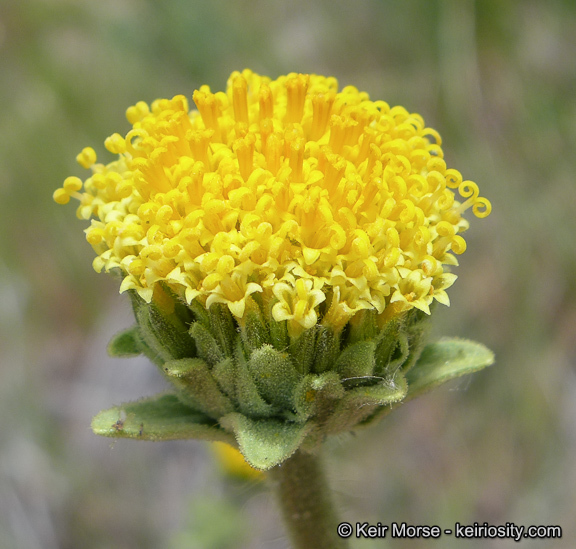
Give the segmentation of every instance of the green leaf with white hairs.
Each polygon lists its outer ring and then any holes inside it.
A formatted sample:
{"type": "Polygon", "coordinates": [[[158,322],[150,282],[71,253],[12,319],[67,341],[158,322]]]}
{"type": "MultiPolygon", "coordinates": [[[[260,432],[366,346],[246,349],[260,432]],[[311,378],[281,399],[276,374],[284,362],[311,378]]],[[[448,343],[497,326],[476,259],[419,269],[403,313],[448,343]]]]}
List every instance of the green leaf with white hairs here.
{"type": "Polygon", "coordinates": [[[137,356],[142,353],[144,344],[140,335],[138,326],[134,326],[115,335],[114,335],[108,346],[108,354],[112,357],[124,358],[137,356]]]}
{"type": "Polygon", "coordinates": [[[223,352],[212,333],[204,326],[199,322],[193,322],[190,328],[189,332],[195,342],[197,355],[204,360],[211,366],[212,366],[223,360],[225,357],[223,352]]]}
{"type": "Polygon", "coordinates": [[[350,320],[348,327],[347,344],[350,345],[362,341],[372,339],[378,339],[382,330],[378,327],[377,318],[377,311],[374,309],[364,309],[357,312],[350,320]]]}
{"type": "Polygon", "coordinates": [[[213,418],[218,418],[234,410],[232,402],[222,393],[208,366],[204,360],[197,358],[186,358],[166,362],[163,366],[163,370],[170,380],[179,391],[179,396],[183,402],[213,418]]]}
{"type": "Polygon", "coordinates": [[[295,369],[289,356],[287,353],[278,351],[270,345],[263,345],[262,347],[252,352],[247,363],[247,367],[253,378],[260,395],[268,402],[276,406],[291,409],[293,402],[292,396],[295,388],[301,377],[295,369]]]}
{"type": "Polygon", "coordinates": [[[337,404],[333,414],[326,423],[326,432],[335,433],[350,430],[374,413],[377,408],[401,401],[407,395],[407,385],[404,377],[399,371],[393,379],[382,379],[378,384],[362,387],[358,387],[348,390],[345,395],[337,404]]]}
{"type": "Polygon", "coordinates": [[[404,364],[409,354],[409,343],[407,334],[400,329],[398,323],[391,321],[391,327],[386,330],[375,351],[375,355],[376,365],[375,372],[381,375],[385,375],[395,371],[404,364]]]}
{"type": "Polygon", "coordinates": [[[217,382],[222,392],[232,399],[235,399],[236,391],[236,387],[237,369],[236,364],[232,358],[229,357],[219,362],[212,368],[211,373],[214,378],[217,382]]]}
{"type": "Polygon", "coordinates": [[[227,306],[221,303],[215,303],[210,307],[209,312],[210,323],[211,327],[210,332],[217,342],[220,350],[227,356],[233,356],[234,341],[237,334],[233,318],[227,306]]]}
{"type": "Polygon", "coordinates": [[[166,314],[153,304],[146,304],[135,298],[133,304],[139,331],[139,335],[143,343],[141,351],[159,366],[166,360],[196,355],[194,341],[189,337],[186,327],[175,314],[166,314]]]}
{"type": "Polygon", "coordinates": [[[436,387],[445,382],[458,377],[478,371],[494,363],[494,354],[486,347],[479,343],[463,339],[451,338],[444,338],[437,342],[427,345],[422,352],[417,362],[406,374],[408,385],[408,393],[407,398],[413,398],[436,387]]]}
{"type": "Polygon", "coordinates": [[[315,351],[317,328],[318,327],[314,326],[312,328],[305,330],[299,335],[291,340],[288,351],[298,372],[305,375],[309,372],[313,363],[315,355],[315,351]]]}
{"type": "Polygon", "coordinates": [[[375,353],[376,343],[373,341],[362,341],[353,344],[344,349],[341,353],[333,367],[340,375],[343,380],[362,378],[370,376],[374,373],[375,361],[375,353]]]}
{"type": "Polygon", "coordinates": [[[183,439],[197,439],[215,441],[222,441],[234,444],[233,437],[218,426],[215,421],[183,404],[175,394],[166,394],[117,406],[98,413],[92,420],[92,429],[95,434],[115,438],[129,438],[142,440],[157,441],[183,439]]]}
{"type": "Polygon", "coordinates": [[[276,321],[271,318],[271,313],[269,315],[270,319],[268,324],[270,335],[270,341],[273,346],[278,350],[282,351],[287,349],[290,342],[287,327],[287,320],[280,321],[276,321]]]}
{"type": "Polygon", "coordinates": [[[235,351],[236,365],[235,396],[240,412],[249,416],[256,417],[265,417],[274,414],[274,407],[262,398],[252,375],[248,367],[243,347],[242,341],[237,338],[235,351]]]}
{"type": "Polygon", "coordinates": [[[289,457],[299,448],[307,434],[314,426],[310,423],[291,423],[274,419],[252,419],[237,413],[231,413],[221,419],[220,423],[225,429],[234,433],[240,450],[248,463],[253,467],[260,470],[267,470],[281,463],[289,457]]]}
{"type": "Polygon", "coordinates": [[[321,373],[334,368],[334,365],[340,353],[340,333],[335,332],[331,327],[321,325],[317,327],[317,334],[314,352],[314,362],[312,370],[317,373],[321,373]]]}
{"type": "Polygon", "coordinates": [[[294,407],[297,413],[298,420],[304,421],[313,416],[321,422],[331,413],[334,408],[336,402],[344,396],[345,392],[338,374],[334,370],[320,374],[310,374],[304,377],[294,391],[294,407]]]}
{"type": "Polygon", "coordinates": [[[144,343],[143,348],[144,354],[153,362],[157,365],[161,365],[165,361],[174,358],[171,353],[171,350],[160,341],[159,335],[151,324],[149,311],[144,307],[135,308],[136,317],[141,337],[144,343]]]}
{"type": "Polygon", "coordinates": [[[383,327],[377,337],[378,343],[375,351],[376,373],[383,374],[387,369],[391,361],[394,354],[398,354],[397,349],[399,346],[398,338],[402,332],[402,323],[396,319],[391,319],[383,327]]]}
{"type": "Polygon", "coordinates": [[[194,356],[195,352],[194,342],[190,338],[188,334],[187,327],[175,313],[168,313],[152,303],[140,309],[146,312],[148,317],[147,329],[152,333],[146,334],[142,333],[144,341],[147,341],[147,335],[151,338],[155,339],[159,347],[166,351],[170,358],[183,358],[189,356],[194,356]]]}
{"type": "Polygon", "coordinates": [[[251,351],[258,349],[264,345],[271,343],[270,338],[269,328],[259,305],[252,296],[248,296],[245,300],[246,306],[244,317],[241,327],[241,336],[247,349],[251,351]]]}
{"type": "MultiPolygon", "coordinates": [[[[405,324],[407,338],[408,356],[401,362],[402,371],[406,374],[414,365],[417,361],[424,347],[427,342],[428,334],[431,328],[431,316],[417,309],[413,309],[409,314],[405,324]]],[[[433,312],[438,304],[434,301],[429,308],[433,312]]],[[[396,367],[394,363],[388,371],[394,371],[396,367]]]]}

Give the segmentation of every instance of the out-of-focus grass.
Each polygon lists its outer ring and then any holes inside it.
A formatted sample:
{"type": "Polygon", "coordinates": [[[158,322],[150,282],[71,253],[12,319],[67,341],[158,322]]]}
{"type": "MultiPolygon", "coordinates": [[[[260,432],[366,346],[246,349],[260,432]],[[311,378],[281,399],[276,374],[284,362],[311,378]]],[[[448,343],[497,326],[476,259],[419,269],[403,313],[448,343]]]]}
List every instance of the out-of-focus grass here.
{"type": "MultiPolygon", "coordinates": [[[[0,5],[0,408],[0,546],[10,548],[183,547],[199,536],[194,516],[207,496],[224,501],[221,514],[212,511],[215,532],[223,533],[218,522],[236,514],[229,508],[231,501],[251,524],[243,547],[284,547],[267,496],[255,486],[239,487],[220,479],[203,444],[192,442],[151,444],[120,442],[113,449],[88,431],[90,417],[101,408],[165,387],[145,360],[112,361],[105,356],[106,340],[117,330],[130,324],[130,312],[114,281],[91,271],[92,252],[82,238],[83,224],[74,218],[73,206],[63,208],[51,202],[51,194],[67,175],[83,173],[73,160],[80,148],[92,144],[102,156],[104,137],[129,127],[122,114],[131,103],[192,91],[204,82],[221,90],[230,71],[247,67],[275,76],[290,71],[329,73],[389,102],[421,113],[443,135],[447,161],[478,183],[495,208],[487,220],[471,220],[468,252],[462,256],[450,309],[438,308],[436,333],[472,337],[495,349],[498,362],[490,370],[398,409],[379,428],[332,442],[330,469],[348,520],[437,524],[448,529],[454,522],[562,524],[564,540],[523,542],[523,547],[572,547],[576,509],[576,451],[575,297],[576,111],[572,90],[576,89],[576,6],[571,2],[445,0],[274,2],[266,0],[229,2],[143,1],[11,0],[0,5]]],[[[357,547],[412,547],[412,541],[364,542],[357,547]]],[[[494,541],[469,541],[470,547],[501,547],[494,541]]],[[[459,547],[458,540],[443,538],[442,547],[459,547]]]]}

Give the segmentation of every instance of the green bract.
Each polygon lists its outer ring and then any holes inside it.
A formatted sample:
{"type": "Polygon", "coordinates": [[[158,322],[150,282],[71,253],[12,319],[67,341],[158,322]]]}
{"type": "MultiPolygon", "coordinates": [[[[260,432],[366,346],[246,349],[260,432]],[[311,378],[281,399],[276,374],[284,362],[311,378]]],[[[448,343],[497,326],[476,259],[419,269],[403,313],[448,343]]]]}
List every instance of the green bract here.
{"type": "Polygon", "coordinates": [[[299,448],[313,451],[326,436],[362,427],[382,417],[396,405],[451,379],[480,369],[493,363],[493,354],[481,344],[459,339],[446,339],[424,346],[429,316],[415,309],[378,327],[374,313],[362,310],[341,333],[319,323],[291,340],[285,322],[267,321],[270,315],[253,299],[245,323],[239,326],[225,305],[216,303],[207,311],[200,306],[191,309],[164,291],[162,300],[146,304],[134,291],[132,298],[137,325],[117,335],[110,344],[109,351],[112,356],[132,356],[142,353],[154,361],[174,387],[175,394],[166,394],[113,408],[97,414],[92,423],[93,432],[104,436],[156,440],[192,438],[224,441],[238,447],[250,465],[258,469],[268,469],[284,461],[299,448]]]}

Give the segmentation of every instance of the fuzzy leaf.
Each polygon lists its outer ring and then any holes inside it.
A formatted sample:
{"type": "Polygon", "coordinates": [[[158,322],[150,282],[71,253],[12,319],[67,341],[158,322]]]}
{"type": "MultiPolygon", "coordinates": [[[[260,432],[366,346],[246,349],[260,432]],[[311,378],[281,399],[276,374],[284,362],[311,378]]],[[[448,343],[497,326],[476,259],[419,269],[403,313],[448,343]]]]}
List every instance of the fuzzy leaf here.
{"type": "Polygon", "coordinates": [[[376,369],[376,373],[380,375],[384,373],[388,367],[392,358],[399,344],[398,340],[400,335],[402,332],[402,323],[397,319],[391,319],[383,327],[379,335],[379,339],[377,347],[375,351],[376,369]]]}
{"type": "Polygon", "coordinates": [[[391,356],[390,357],[384,372],[394,372],[400,367],[404,365],[409,355],[410,351],[409,339],[407,334],[401,332],[398,336],[397,344],[391,356]]]}
{"type": "Polygon", "coordinates": [[[340,378],[336,372],[330,371],[319,375],[313,374],[307,375],[299,384],[294,393],[294,406],[297,412],[297,417],[303,421],[313,416],[318,416],[319,421],[322,421],[325,416],[332,411],[337,400],[341,399],[345,393],[340,378]]]}
{"type": "Polygon", "coordinates": [[[209,310],[209,316],[211,325],[210,332],[218,343],[220,350],[227,356],[232,356],[234,345],[233,343],[237,334],[234,321],[229,309],[225,304],[219,303],[214,303],[209,310]]]}
{"type": "Polygon", "coordinates": [[[143,343],[140,335],[138,326],[134,326],[117,334],[113,337],[108,346],[108,354],[112,357],[116,357],[120,358],[127,357],[132,357],[140,355],[143,351],[143,343]]]}
{"type": "MultiPolygon", "coordinates": [[[[431,316],[417,309],[413,309],[409,314],[405,323],[405,329],[408,340],[409,353],[407,357],[402,361],[401,365],[404,375],[412,368],[418,359],[427,341],[428,334],[431,327],[431,316]]],[[[435,310],[437,303],[435,300],[430,307],[431,313],[435,310]]],[[[397,367],[394,364],[393,368],[397,367]]]]}
{"type": "Polygon", "coordinates": [[[298,372],[305,375],[309,372],[313,363],[315,355],[316,333],[316,326],[313,327],[305,330],[298,336],[290,341],[289,353],[292,357],[295,366],[298,372]]]}
{"type": "Polygon", "coordinates": [[[160,309],[153,304],[139,303],[134,307],[141,337],[145,344],[143,351],[149,358],[157,364],[161,364],[167,360],[195,355],[194,341],[189,336],[184,326],[175,315],[164,315],[160,309]]]}
{"type": "Polygon", "coordinates": [[[424,349],[415,365],[406,375],[408,383],[408,398],[412,398],[454,378],[474,372],[494,363],[494,354],[486,347],[479,343],[463,339],[445,338],[437,342],[427,345],[424,349]]]}
{"type": "Polygon", "coordinates": [[[359,423],[372,414],[376,408],[394,403],[403,399],[407,393],[406,379],[398,372],[393,380],[383,380],[378,384],[366,387],[358,387],[348,390],[345,396],[338,403],[334,413],[329,419],[326,425],[327,432],[331,432],[335,433],[352,429],[359,423]]]}
{"type": "Polygon", "coordinates": [[[178,388],[180,397],[183,402],[213,418],[218,418],[232,411],[234,407],[232,403],[221,391],[217,383],[213,377],[206,362],[198,358],[188,358],[165,362],[163,368],[170,381],[178,388]]]}
{"type": "Polygon", "coordinates": [[[167,360],[174,358],[170,353],[169,349],[165,348],[159,340],[152,325],[151,326],[149,311],[143,306],[135,310],[135,313],[141,336],[144,343],[144,354],[153,362],[158,365],[162,365],[167,360]]]}
{"type": "Polygon", "coordinates": [[[194,322],[191,326],[189,332],[195,342],[198,356],[206,361],[211,367],[225,358],[223,353],[216,340],[210,331],[199,322],[194,322]]]}
{"type": "Polygon", "coordinates": [[[236,365],[234,361],[230,356],[222,361],[218,362],[212,369],[212,375],[217,382],[222,391],[231,398],[235,398],[236,388],[235,386],[236,382],[236,365]]]}
{"type": "Polygon", "coordinates": [[[315,355],[313,369],[316,373],[321,373],[333,369],[335,361],[340,353],[340,333],[336,333],[331,327],[319,326],[318,331],[315,348],[315,355]]]}
{"type": "Polygon", "coordinates": [[[252,419],[237,413],[231,413],[220,420],[221,425],[226,429],[234,432],[240,450],[249,464],[253,467],[260,470],[266,470],[281,463],[289,457],[297,450],[312,427],[310,423],[299,424],[285,422],[273,419],[252,419]]]}
{"type": "Polygon", "coordinates": [[[339,356],[334,368],[340,375],[343,380],[350,379],[351,381],[355,379],[362,378],[373,375],[375,363],[374,353],[376,346],[375,341],[361,341],[347,347],[339,356]]]}
{"type": "Polygon", "coordinates": [[[258,349],[252,352],[250,358],[247,363],[248,369],[252,376],[261,396],[270,403],[274,405],[286,408],[292,408],[292,395],[300,377],[293,365],[288,354],[277,351],[270,345],[265,345],[258,349]]]}
{"type": "Polygon", "coordinates": [[[375,358],[376,362],[375,373],[379,375],[385,375],[396,371],[406,360],[409,354],[409,343],[407,334],[403,330],[402,324],[397,320],[392,320],[387,323],[385,328],[375,351],[375,358]]]}
{"type": "Polygon", "coordinates": [[[268,327],[260,308],[260,307],[250,295],[245,301],[246,307],[243,324],[241,330],[241,335],[248,350],[255,350],[270,342],[270,337],[268,327]]]}
{"type": "Polygon", "coordinates": [[[168,313],[164,311],[159,307],[152,303],[145,306],[148,313],[151,327],[161,346],[169,351],[171,358],[181,358],[189,356],[194,356],[195,352],[194,342],[190,338],[186,327],[178,316],[174,312],[168,313]]]}
{"type": "Polygon", "coordinates": [[[270,341],[273,346],[278,350],[282,351],[288,348],[289,344],[289,338],[287,328],[287,321],[277,321],[271,320],[268,325],[269,325],[270,335],[270,341]]]}
{"type": "Polygon", "coordinates": [[[197,300],[193,299],[191,303],[187,305],[188,309],[189,309],[193,316],[195,321],[200,323],[203,326],[208,329],[210,329],[210,320],[208,312],[202,304],[197,300]]]}
{"type": "Polygon", "coordinates": [[[239,337],[236,342],[236,353],[235,353],[237,369],[236,370],[236,387],[235,394],[238,405],[242,413],[255,417],[263,417],[270,416],[274,411],[273,406],[265,401],[259,393],[257,386],[248,368],[241,339],[239,337]]]}
{"type": "Polygon", "coordinates": [[[193,410],[184,404],[174,394],[167,394],[125,404],[101,412],[92,419],[92,429],[95,434],[116,438],[129,438],[156,441],[182,439],[197,439],[215,441],[233,442],[233,437],[224,431],[212,420],[206,416],[193,410]]]}
{"type": "Polygon", "coordinates": [[[352,318],[349,323],[349,332],[347,338],[347,346],[360,341],[378,338],[380,331],[377,322],[377,311],[374,309],[364,309],[357,312],[352,318]]]}

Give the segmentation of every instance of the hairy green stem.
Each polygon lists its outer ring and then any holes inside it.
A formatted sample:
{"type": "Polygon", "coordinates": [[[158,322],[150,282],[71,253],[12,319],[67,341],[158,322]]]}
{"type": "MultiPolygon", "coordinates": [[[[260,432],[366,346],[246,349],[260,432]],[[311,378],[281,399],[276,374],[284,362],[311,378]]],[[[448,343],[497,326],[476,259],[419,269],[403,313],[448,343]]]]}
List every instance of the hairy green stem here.
{"type": "Polygon", "coordinates": [[[332,500],[329,488],[318,456],[297,450],[289,459],[269,471],[269,477],[273,485],[294,549],[346,549],[348,545],[347,541],[339,537],[337,530],[339,522],[332,500]]]}

